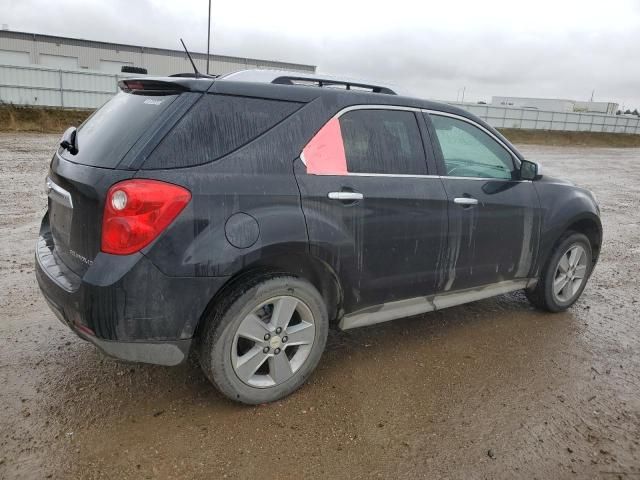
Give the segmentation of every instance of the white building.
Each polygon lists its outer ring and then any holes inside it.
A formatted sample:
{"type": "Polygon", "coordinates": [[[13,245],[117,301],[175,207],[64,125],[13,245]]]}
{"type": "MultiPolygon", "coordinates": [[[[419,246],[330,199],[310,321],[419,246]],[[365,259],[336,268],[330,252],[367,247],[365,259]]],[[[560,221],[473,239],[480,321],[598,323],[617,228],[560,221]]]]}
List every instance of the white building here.
{"type": "MultiPolygon", "coordinates": [[[[141,67],[147,69],[149,75],[163,76],[172,74],[194,72],[184,51],[121,44],[0,30],[0,104],[30,105],[93,109],[108,101],[118,90],[117,81],[133,75],[120,73],[123,66],[141,67]]],[[[213,74],[223,74],[250,68],[261,68],[315,73],[316,66],[277,61],[218,55],[211,55],[209,72],[213,74]]],[[[201,74],[206,72],[206,53],[190,52],[201,74]]]]}
{"type": "MultiPolygon", "coordinates": [[[[68,70],[86,70],[110,73],[119,73],[122,66],[133,66],[146,68],[149,75],[166,75],[192,71],[192,67],[184,51],[121,44],[4,30],[0,30],[0,64],[26,66],[33,65],[68,70]]],[[[289,70],[314,73],[316,66],[269,60],[218,55],[211,55],[210,73],[221,74],[249,68],[263,68],[289,70]]],[[[206,53],[190,52],[200,72],[206,72],[206,53]]]]}
{"type": "Polygon", "coordinates": [[[557,112],[603,113],[604,114],[615,115],[619,106],[617,103],[605,102],[584,102],[567,99],[535,98],[523,97],[514,97],[494,96],[491,101],[491,105],[507,107],[520,108],[557,112]]]}

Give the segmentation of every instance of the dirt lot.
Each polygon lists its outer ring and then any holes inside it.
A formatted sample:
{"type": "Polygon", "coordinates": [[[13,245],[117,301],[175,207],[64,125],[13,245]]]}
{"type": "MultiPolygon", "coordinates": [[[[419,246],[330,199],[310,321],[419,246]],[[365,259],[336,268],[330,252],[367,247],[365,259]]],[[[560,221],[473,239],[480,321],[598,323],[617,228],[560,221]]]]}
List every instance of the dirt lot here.
{"type": "Polygon", "coordinates": [[[529,158],[543,162],[546,172],[566,176],[595,191],[601,203],[606,237],[601,260],[581,300],[567,313],[552,315],[534,311],[519,293],[375,327],[331,334],[328,350],[311,382],[289,398],[269,406],[243,407],[221,398],[192,363],[175,368],[122,364],[102,357],[93,346],[78,339],[57,321],[39,295],[33,272],[33,251],[39,220],[45,208],[44,177],[58,135],[0,134],[0,478],[319,478],[565,478],[640,479],[640,179],[640,149],[599,149],[523,146],[529,158]]]}

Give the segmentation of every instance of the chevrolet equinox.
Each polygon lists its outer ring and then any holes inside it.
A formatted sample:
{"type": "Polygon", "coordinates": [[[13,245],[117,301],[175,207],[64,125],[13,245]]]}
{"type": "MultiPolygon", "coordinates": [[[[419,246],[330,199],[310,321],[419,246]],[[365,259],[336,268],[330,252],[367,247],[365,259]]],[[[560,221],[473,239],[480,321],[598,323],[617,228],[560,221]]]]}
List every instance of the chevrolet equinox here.
{"type": "Polygon", "coordinates": [[[43,295],[56,316],[82,338],[93,343],[106,354],[124,360],[165,365],[179,365],[193,350],[206,376],[228,398],[250,404],[271,402],[291,393],[304,383],[320,360],[330,325],[348,329],[415,315],[522,289],[532,304],[551,313],[567,309],[579,298],[598,258],[602,237],[599,207],[592,193],[567,181],[543,175],[536,163],[526,160],[504,136],[479,118],[455,106],[396,95],[392,88],[288,72],[244,71],[217,78],[201,77],[132,78],[120,82],[120,92],[77,128],[69,127],[53,157],[46,181],[48,201],[36,248],[36,276],[43,295]]]}

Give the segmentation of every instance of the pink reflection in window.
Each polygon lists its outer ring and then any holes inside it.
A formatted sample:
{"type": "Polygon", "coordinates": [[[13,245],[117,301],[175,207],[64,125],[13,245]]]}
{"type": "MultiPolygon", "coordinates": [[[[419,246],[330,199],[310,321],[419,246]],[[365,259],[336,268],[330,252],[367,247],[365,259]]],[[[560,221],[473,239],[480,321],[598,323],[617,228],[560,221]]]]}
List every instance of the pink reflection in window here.
{"type": "Polygon", "coordinates": [[[303,155],[306,165],[308,174],[323,175],[347,175],[346,159],[342,137],[340,125],[338,118],[333,118],[323,126],[303,150],[303,155]]]}

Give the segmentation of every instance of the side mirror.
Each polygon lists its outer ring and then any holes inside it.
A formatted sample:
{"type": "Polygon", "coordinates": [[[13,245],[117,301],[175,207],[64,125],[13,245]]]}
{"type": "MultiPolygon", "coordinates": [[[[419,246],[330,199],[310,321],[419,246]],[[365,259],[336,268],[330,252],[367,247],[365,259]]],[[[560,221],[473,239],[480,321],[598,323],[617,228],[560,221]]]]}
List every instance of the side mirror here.
{"type": "Polygon", "coordinates": [[[60,146],[64,149],[69,151],[72,155],[76,155],[78,152],[78,147],[76,141],[76,127],[69,127],[63,134],[60,142],[60,146]]]}
{"type": "Polygon", "coordinates": [[[520,170],[520,176],[522,180],[534,180],[540,177],[540,168],[537,163],[526,160],[522,160],[520,170]]]}

